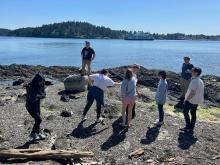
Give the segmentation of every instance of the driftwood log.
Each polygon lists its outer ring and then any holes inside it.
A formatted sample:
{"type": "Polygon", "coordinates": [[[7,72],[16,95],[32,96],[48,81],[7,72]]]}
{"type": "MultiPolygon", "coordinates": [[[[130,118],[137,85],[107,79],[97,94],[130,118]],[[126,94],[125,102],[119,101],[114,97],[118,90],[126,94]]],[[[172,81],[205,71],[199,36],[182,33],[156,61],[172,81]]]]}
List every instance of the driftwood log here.
{"type": "Polygon", "coordinates": [[[144,154],[144,149],[140,148],[137,149],[136,149],[131,153],[130,153],[128,157],[129,157],[129,159],[135,158],[139,157],[144,154]]]}
{"type": "Polygon", "coordinates": [[[83,152],[64,150],[51,150],[33,149],[11,149],[7,150],[0,150],[0,158],[21,158],[38,159],[76,159],[88,157],[92,157],[95,155],[91,152],[83,152]]]}

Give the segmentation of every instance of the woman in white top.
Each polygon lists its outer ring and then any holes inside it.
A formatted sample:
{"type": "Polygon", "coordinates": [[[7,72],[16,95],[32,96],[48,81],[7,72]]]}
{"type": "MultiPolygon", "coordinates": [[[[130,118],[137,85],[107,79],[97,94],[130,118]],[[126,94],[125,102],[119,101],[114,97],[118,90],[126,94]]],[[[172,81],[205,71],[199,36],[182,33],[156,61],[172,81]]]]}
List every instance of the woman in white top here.
{"type": "MultiPolygon", "coordinates": [[[[138,80],[137,75],[140,70],[140,66],[138,64],[134,64],[131,69],[133,74],[132,73],[132,78],[135,82],[136,90],[137,95],[139,96],[140,94],[137,88],[137,84],[138,80]]],[[[136,103],[134,103],[132,110],[132,119],[134,119],[136,115],[135,107],[136,109],[136,103]]],[[[126,111],[128,115],[128,106],[126,110],[126,111]]]]}
{"type": "Polygon", "coordinates": [[[135,103],[136,95],[136,83],[134,79],[132,77],[132,71],[128,69],[126,73],[125,78],[122,82],[121,87],[121,91],[122,105],[122,115],[123,123],[120,125],[123,127],[128,126],[129,127],[132,125],[130,124],[132,117],[132,110],[135,103]],[[127,116],[127,126],[126,124],[126,114],[127,116]]]}

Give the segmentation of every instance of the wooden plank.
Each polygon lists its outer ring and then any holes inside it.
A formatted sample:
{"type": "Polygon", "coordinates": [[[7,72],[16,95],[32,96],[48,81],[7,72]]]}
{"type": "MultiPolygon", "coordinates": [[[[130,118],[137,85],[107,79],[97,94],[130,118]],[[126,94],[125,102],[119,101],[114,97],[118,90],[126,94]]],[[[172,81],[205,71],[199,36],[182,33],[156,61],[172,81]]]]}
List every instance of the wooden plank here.
{"type": "Polygon", "coordinates": [[[3,158],[27,158],[44,159],[77,159],[87,157],[92,157],[95,155],[91,152],[81,152],[77,151],[61,150],[51,150],[33,149],[11,149],[7,150],[0,150],[0,157],[3,158]]]}

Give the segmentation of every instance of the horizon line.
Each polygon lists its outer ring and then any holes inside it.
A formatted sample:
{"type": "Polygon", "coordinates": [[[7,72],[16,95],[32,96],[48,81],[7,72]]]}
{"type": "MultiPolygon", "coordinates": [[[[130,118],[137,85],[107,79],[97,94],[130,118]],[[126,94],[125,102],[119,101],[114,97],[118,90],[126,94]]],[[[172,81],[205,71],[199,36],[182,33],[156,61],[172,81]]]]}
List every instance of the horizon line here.
{"type": "Polygon", "coordinates": [[[0,27],[0,29],[4,29],[12,31],[19,29],[26,28],[36,28],[41,27],[45,25],[49,25],[62,23],[73,22],[78,22],[92,24],[90,25],[101,27],[110,28],[111,30],[122,31],[131,32],[129,31],[135,32],[133,31],[139,32],[141,31],[145,33],[157,34],[161,35],[164,34],[164,35],[171,34],[178,34],[176,33],[187,35],[197,35],[214,36],[220,36],[220,34],[215,34],[199,33],[191,33],[175,32],[152,32],[141,30],[130,30],[120,29],[116,29],[103,25],[98,25],[91,23],[87,21],[78,21],[74,20],[70,21],[71,20],[67,20],[65,21],[56,22],[44,23],[40,24],[42,25],[37,25],[22,27],[14,28],[0,27]]]}

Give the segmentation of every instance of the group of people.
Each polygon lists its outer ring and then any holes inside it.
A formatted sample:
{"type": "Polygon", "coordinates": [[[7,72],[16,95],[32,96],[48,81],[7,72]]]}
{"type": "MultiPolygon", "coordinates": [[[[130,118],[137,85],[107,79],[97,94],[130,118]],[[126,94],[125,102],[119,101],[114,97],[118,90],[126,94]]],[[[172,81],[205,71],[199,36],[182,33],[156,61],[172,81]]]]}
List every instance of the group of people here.
{"type": "MultiPolygon", "coordinates": [[[[108,87],[111,87],[119,84],[121,88],[120,93],[122,104],[122,123],[119,125],[124,128],[129,128],[132,126],[131,122],[136,114],[135,110],[136,100],[140,94],[137,87],[138,80],[137,75],[140,69],[139,65],[135,64],[126,70],[123,81],[119,83],[112,80],[109,76],[108,70],[104,69],[99,73],[95,74],[91,74],[91,63],[95,58],[95,51],[90,47],[90,43],[86,40],[86,45],[83,49],[81,53],[82,59],[82,75],[85,76],[86,72],[86,66],[88,73],[88,82],[90,86],[87,96],[87,102],[82,114],[82,121],[86,120],[86,115],[95,100],[96,102],[96,113],[97,111],[96,122],[98,123],[103,121],[103,118],[101,116],[101,110],[104,105],[104,93],[108,87]]],[[[204,99],[204,86],[203,82],[200,77],[202,71],[201,69],[190,64],[190,57],[184,57],[184,62],[182,67],[181,80],[181,87],[182,93],[178,103],[175,107],[179,107],[183,108],[183,112],[186,122],[186,126],[179,130],[186,131],[193,131],[195,126],[196,120],[196,113],[198,105],[202,103],[204,99]],[[190,119],[189,112],[192,114],[190,119]]],[[[27,93],[26,108],[30,114],[35,120],[35,123],[31,132],[30,137],[35,140],[38,139],[45,139],[45,135],[40,133],[40,125],[42,120],[40,114],[40,100],[46,97],[45,88],[45,80],[42,75],[37,74],[29,84],[27,88],[27,93]]],[[[164,124],[164,104],[166,103],[168,88],[167,75],[165,71],[159,71],[158,73],[159,81],[155,97],[155,100],[158,106],[159,118],[154,124],[160,126],[164,124]]]]}

